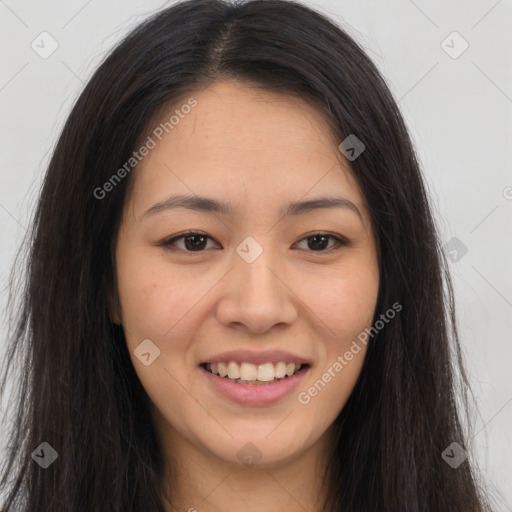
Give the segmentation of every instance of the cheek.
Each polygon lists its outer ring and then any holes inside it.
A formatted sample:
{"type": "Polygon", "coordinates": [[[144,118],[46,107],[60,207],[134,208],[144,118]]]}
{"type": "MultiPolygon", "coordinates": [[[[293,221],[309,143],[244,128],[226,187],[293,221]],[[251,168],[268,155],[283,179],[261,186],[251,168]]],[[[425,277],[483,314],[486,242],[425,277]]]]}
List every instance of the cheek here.
{"type": "Polygon", "coordinates": [[[160,340],[165,333],[173,328],[179,317],[185,315],[188,302],[186,290],[182,278],[178,275],[171,274],[168,267],[164,268],[154,262],[150,264],[134,257],[135,258],[120,259],[117,266],[119,295],[123,320],[123,326],[127,335],[127,340],[130,345],[146,338],[160,340]]]}
{"type": "Polygon", "coordinates": [[[332,272],[329,279],[306,279],[303,283],[303,293],[304,301],[316,314],[328,328],[327,340],[333,349],[339,350],[353,339],[366,328],[370,326],[374,315],[379,286],[378,275],[371,266],[359,269],[355,268],[340,272],[332,272]]]}
{"type": "Polygon", "coordinates": [[[190,334],[182,327],[187,324],[183,320],[191,310],[193,305],[206,290],[201,293],[201,287],[192,288],[186,285],[187,280],[182,273],[171,272],[168,265],[165,266],[154,260],[150,265],[149,260],[143,264],[140,259],[133,257],[118,262],[118,284],[126,341],[135,370],[141,383],[153,402],[163,409],[169,406],[167,399],[170,394],[176,398],[176,407],[184,407],[180,398],[182,389],[179,383],[186,382],[186,373],[183,359],[186,355],[190,334]],[[151,363],[146,366],[137,354],[140,354],[143,341],[149,339],[159,349],[158,356],[151,345],[151,363]]]}
{"type": "Polygon", "coordinates": [[[333,421],[348,399],[360,374],[367,349],[365,329],[371,327],[375,311],[379,285],[379,275],[376,263],[365,261],[364,264],[352,264],[332,273],[330,279],[319,279],[318,275],[303,282],[305,302],[327,328],[322,329],[320,356],[320,363],[302,390],[299,402],[307,407],[313,417],[322,419],[326,428],[333,421]]]}
{"type": "Polygon", "coordinates": [[[370,272],[358,273],[354,272],[318,286],[308,305],[329,329],[322,329],[324,335],[320,338],[321,344],[317,354],[321,354],[319,364],[301,389],[297,398],[305,414],[304,421],[313,421],[311,428],[314,432],[324,431],[331,425],[345,405],[353,390],[361,371],[367,350],[365,329],[371,327],[378,293],[378,274],[370,272]]]}

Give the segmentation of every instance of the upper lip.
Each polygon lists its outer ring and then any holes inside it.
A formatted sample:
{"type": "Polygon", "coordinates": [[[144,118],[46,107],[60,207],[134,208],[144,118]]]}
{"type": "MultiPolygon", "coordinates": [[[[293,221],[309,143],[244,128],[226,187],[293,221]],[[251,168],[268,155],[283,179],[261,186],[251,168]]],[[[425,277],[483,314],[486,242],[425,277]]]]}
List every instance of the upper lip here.
{"type": "Polygon", "coordinates": [[[235,351],[230,351],[211,356],[202,362],[201,364],[227,362],[234,361],[240,363],[245,362],[257,365],[268,363],[275,363],[283,361],[289,363],[306,364],[310,365],[310,361],[306,359],[286,351],[276,350],[257,352],[246,350],[239,350],[235,351]]]}

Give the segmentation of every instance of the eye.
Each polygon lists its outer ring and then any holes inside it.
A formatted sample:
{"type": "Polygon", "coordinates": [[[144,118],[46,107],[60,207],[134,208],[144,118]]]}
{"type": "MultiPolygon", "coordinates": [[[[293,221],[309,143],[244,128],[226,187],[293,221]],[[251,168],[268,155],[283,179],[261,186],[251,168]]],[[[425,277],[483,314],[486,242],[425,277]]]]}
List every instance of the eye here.
{"type": "MultiPolygon", "coordinates": [[[[214,240],[204,233],[192,231],[189,231],[165,240],[161,245],[167,249],[171,250],[180,249],[186,252],[201,252],[207,247],[207,240],[214,240]],[[183,240],[184,246],[180,247],[176,247],[176,243],[183,240]]],[[[326,233],[314,233],[300,240],[300,243],[307,241],[307,248],[315,252],[330,252],[338,248],[348,245],[348,241],[341,237],[326,233]],[[334,244],[329,247],[329,241],[334,241],[334,244]]]]}
{"type": "Polygon", "coordinates": [[[177,248],[187,252],[200,252],[204,249],[207,244],[208,239],[212,240],[211,237],[199,232],[190,231],[171,238],[163,242],[162,244],[166,249],[173,250],[177,247],[175,247],[176,242],[183,239],[185,248],[179,247],[177,248]]]}
{"type": "Polygon", "coordinates": [[[307,241],[307,247],[311,250],[315,252],[330,252],[340,247],[348,245],[348,241],[338,236],[327,233],[314,233],[302,239],[300,242],[307,241]],[[328,245],[330,239],[334,241],[334,245],[329,248],[330,249],[325,250],[328,245]]]}

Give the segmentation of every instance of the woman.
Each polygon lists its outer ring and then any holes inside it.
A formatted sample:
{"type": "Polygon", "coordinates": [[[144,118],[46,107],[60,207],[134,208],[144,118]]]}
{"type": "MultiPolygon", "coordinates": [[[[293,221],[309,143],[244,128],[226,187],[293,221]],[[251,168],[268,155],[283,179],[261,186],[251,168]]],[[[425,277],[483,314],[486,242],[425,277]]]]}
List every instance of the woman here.
{"type": "MultiPolygon", "coordinates": [[[[458,343],[450,282],[414,150],[398,108],[379,72],[355,41],[320,14],[297,2],[256,0],[232,4],[220,0],[179,2],[142,23],[111,52],[84,89],[65,124],[46,175],[29,241],[28,280],[6,362],[23,355],[20,399],[2,483],[12,482],[3,510],[88,511],[264,510],[297,511],[481,511],[490,509],[468,455],[456,391],[460,383],[465,407],[467,386],[458,343]]],[[[12,366],[5,365],[4,383],[12,366]]]]}

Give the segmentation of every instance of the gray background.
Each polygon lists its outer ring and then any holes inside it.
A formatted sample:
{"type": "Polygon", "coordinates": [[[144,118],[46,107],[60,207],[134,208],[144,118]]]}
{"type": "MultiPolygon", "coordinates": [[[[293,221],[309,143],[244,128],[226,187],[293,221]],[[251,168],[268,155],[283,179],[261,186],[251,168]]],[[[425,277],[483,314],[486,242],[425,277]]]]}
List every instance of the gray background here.
{"type": "MultiPolygon", "coordinates": [[[[474,414],[474,435],[472,443],[481,473],[496,486],[500,510],[512,510],[512,458],[508,433],[512,424],[512,384],[510,380],[512,311],[512,170],[512,122],[512,0],[434,1],[418,0],[370,1],[324,1],[308,2],[342,25],[361,43],[382,72],[400,106],[417,147],[445,243],[457,236],[468,252],[450,244],[453,275],[455,281],[462,343],[478,406],[474,414]],[[451,34],[456,30],[470,46],[458,56],[464,42],[451,34]]],[[[0,134],[2,149],[0,156],[0,275],[2,290],[0,306],[3,312],[6,302],[5,284],[17,248],[28,225],[45,168],[59,132],[74,101],[105,53],[132,27],[165,4],[159,1],[128,0],[123,2],[87,0],[33,2],[16,0],[0,0],[0,134]],[[56,51],[45,60],[32,49],[31,43],[42,45],[39,35],[45,30],[59,43],[56,51]]],[[[0,349],[4,354],[6,323],[0,329],[0,349]]]]}

